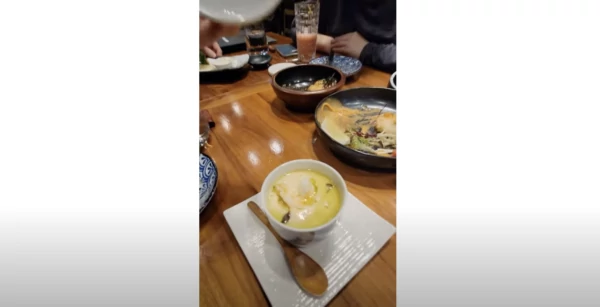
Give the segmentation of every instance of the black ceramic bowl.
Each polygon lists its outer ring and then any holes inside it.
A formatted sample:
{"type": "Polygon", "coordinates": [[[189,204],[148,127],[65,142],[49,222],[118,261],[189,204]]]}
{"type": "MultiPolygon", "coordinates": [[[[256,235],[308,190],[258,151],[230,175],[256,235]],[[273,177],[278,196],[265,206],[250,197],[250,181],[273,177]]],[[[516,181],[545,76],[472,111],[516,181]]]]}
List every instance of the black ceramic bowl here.
{"type": "Polygon", "coordinates": [[[229,69],[214,71],[200,72],[199,75],[201,84],[227,84],[235,82],[240,80],[244,78],[248,73],[250,69],[250,65],[244,65],[243,67],[236,69],[229,69]]]}
{"type": "Polygon", "coordinates": [[[275,74],[272,79],[272,86],[278,98],[282,100],[288,108],[294,111],[305,112],[314,112],[316,106],[322,99],[339,90],[345,83],[346,78],[342,72],[335,68],[323,65],[312,65],[301,65],[289,67],[282,70],[275,74]],[[335,86],[323,90],[310,92],[285,88],[282,86],[288,84],[301,85],[308,85],[318,80],[331,77],[332,75],[337,81],[335,86]]]}
{"type": "Polygon", "coordinates": [[[334,140],[326,133],[322,130],[320,121],[321,119],[320,113],[323,102],[330,98],[334,98],[340,101],[343,106],[350,108],[360,108],[363,106],[370,108],[376,108],[380,109],[385,107],[386,112],[396,111],[396,91],[388,88],[352,88],[332,94],[319,103],[315,112],[315,122],[319,136],[323,140],[333,153],[337,157],[344,162],[354,166],[366,169],[379,170],[396,170],[396,157],[385,157],[358,151],[343,145],[334,140]]]}

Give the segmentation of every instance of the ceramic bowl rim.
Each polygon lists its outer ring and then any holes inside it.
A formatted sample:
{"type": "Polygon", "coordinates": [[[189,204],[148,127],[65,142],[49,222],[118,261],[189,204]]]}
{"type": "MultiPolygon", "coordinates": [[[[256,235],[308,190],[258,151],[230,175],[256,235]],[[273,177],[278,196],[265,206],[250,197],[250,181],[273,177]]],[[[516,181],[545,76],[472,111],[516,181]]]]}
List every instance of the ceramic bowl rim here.
{"type": "Polygon", "coordinates": [[[278,166],[269,173],[263,182],[260,194],[261,206],[270,223],[273,223],[282,228],[289,231],[299,233],[307,233],[316,232],[329,227],[336,222],[345,206],[345,204],[348,199],[348,193],[347,186],[345,181],[339,172],[329,165],[320,161],[311,159],[298,159],[289,161],[278,166]],[[275,178],[275,174],[279,169],[301,163],[305,163],[318,165],[327,169],[343,184],[339,187],[341,200],[340,208],[334,217],[333,217],[326,223],[316,227],[303,229],[290,227],[275,219],[271,214],[267,208],[267,199],[268,197],[266,192],[270,188],[272,183],[279,178],[275,178]]]}
{"type": "MultiPolygon", "coordinates": [[[[343,74],[348,78],[356,75],[362,71],[364,65],[363,64],[359,59],[339,54],[335,54],[334,57],[339,57],[350,58],[356,60],[360,65],[358,68],[350,73],[347,74],[342,71],[343,74]]],[[[309,63],[311,65],[324,65],[322,64],[318,64],[310,63],[318,59],[327,58],[329,57],[327,56],[323,56],[312,59],[309,63]]],[[[333,67],[337,69],[339,68],[333,66],[329,66],[329,67],[333,67]]]]}
{"type": "Polygon", "coordinates": [[[334,67],[325,65],[311,64],[306,64],[304,65],[298,65],[287,67],[279,71],[272,76],[272,85],[278,90],[284,93],[300,96],[313,96],[325,93],[330,93],[335,92],[341,89],[345,85],[346,77],[344,73],[340,70],[334,67]],[[276,79],[279,74],[287,70],[309,66],[316,67],[314,66],[323,67],[336,71],[340,75],[340,79],[335,86],[325,89],[317,91],[310,91],[312,92],[293,90],[284,88],[276,82],[276,79]]]}
{"type": "Polygon", "coordinates": [[[395,78],[396,76],[396,72],[395,72],[391,75],[390,80],[390,84],[391,84],[393,89],[395,90],[396,88],[395,78]]]}
{"type": "MultiPolygon", "coordinates": [[[[254,16],[243,16],[243,21],[233,18],[223,18],[222,14],[211,11],[206,12],[206,6],[203,6],[201,0],[199,10],[200,15],[214,21],[225,24],[232,25],[237,25],[244,26],[254,24],[262,20],[274,12],[280,4],[280,1],[273,1],[270,7],[262,13],[254,16]]],[[[226,9],[226,8],[221,7],[221,10],[226,9]]]]}
{"type": "Polygon", "coordinates": [[[320,123],[317,118],[317,113],[321,107],[324,102],[333,95],[347,91],[365,89],[380,89],[388,91],[395,91],[395,89],[392,89],[380,87],[356,87],[354,88],[349,88],[332,94],[322,99],[316,107],[314,114],[314,120],[318,130],[320,130],[328,138],[335,143],[348,149],[356,153],[368,156],[373,157],[384,159],[396,160],[396,157],[392,157],[380,156],[373,154],[366,153],[349,147],[342,144],[331,138],[327,132],[322,128],[320,123]]]}
{"type": "Polygon", "coordinates": [[[224,57],[240,59],[246,59],[243,61],[239,61],[242,63],[239,67],[235,68],[230,65],[230,67],[221,69],[218,68],[214,65],[209,63],[208,65],[212,65],[215,69],[211,70],[201,71],[198,72],[201,74],[207,74],[205,75],[212,74],[226,72],[230,72],[239,71],[245,68],[249,63],[249,55],[247,54],[241,54],[243,55],[226,56],[222,56],[224,57]]]}
{"type": "Polygon", "coordinates": [[[215,183],[213,188],[211,189],[209,197],[206,199],[205,204],[200,210],[200,214],[201,213],[205,210],[204,209],[208,207],[208,205],[214,196],[215,193],[217,188],[219,175],[218,169],[215,162],[214,161],[209,155],[202,153],[200,153],[199,159],[202,155],[203,156],[209,160],[213,165],[215,172],[215,183]]]}

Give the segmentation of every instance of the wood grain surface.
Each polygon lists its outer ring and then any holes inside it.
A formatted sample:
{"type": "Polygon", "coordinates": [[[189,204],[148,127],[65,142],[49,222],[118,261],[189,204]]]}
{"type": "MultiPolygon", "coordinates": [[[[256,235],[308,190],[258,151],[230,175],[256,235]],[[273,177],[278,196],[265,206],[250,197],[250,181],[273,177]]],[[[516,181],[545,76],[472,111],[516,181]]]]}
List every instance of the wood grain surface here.
{"type": "MultiPolygon", "coordinates": [[[[211,131],[208,147],[203,152],[215,160],[219,174],[218,188],[212,201],[200,216],[200,307],[238,307],[270,306],[250,266],[223,216],[224,211],[257,193],[269,172],[282,163],[296,159],[317,159],[334,167],[346,180],[349,191],[379,215],[394,225],[396,224],[396,174],[376,173],[357,169],[347,165],[335,158],[316,134],[313,114],[299,114],[288,111],[272,90],[268,71],[249,71],[245,78],[231,84],[200,84],[200,108],[209,112],[216,124],[211,131]]],[[[343,306],[388,307],[396,306],[396,238],[395,234],[380,251],[331,302],[328,306],[343,306]]],[[[344,88],[369,86],[386,87],[389,81],[389,74],[364,67],[362,72],[355,80],[351,80],[344,88]]],[[[269,32],[281,44],[290,43],[289,39],[269,32]]],[[[285,62],[277,53],[271,53],[274,63],[285,62]]]]}

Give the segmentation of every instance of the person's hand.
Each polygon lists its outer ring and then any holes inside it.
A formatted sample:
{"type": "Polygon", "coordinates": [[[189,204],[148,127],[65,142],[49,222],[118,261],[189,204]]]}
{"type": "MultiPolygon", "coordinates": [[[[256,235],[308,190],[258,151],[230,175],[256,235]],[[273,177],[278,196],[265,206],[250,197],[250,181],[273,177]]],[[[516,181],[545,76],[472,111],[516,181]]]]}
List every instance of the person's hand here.
{"type": "Polygon", "coordinates": [[[358,32],[353,32],[334,38],[331,44],[332,50],[337,53],[351,57],[355,58],[359,58],[361,53],[363,49],[368,43],[358,32]]]}
{"type": "Polygon", "coordinates": [[[219,38],[225,36],[231,36],[237,34],[239,31],[239,26],[235,25],[228,25],[220,24],[205,18],[200,17],[200,34],[199,32],[200,48],[208,46],[213,46],[214,42],[215,44],[219,38]]]}
{"type": "Polygon", "coordinates": [[[201,48],[204,53],[207,57],[214,58],[222,56],[222,50],[217,42],[214,42],[212,45],[206,46],[202,48],[201,48]]]}
{"type": "Polygon", "coordinates": [[[331,44],[333,40],[333,38],[329,36],[321,34],[317,34],[317,51],[324,53],[330,53],[331,49],[331,44]]]}

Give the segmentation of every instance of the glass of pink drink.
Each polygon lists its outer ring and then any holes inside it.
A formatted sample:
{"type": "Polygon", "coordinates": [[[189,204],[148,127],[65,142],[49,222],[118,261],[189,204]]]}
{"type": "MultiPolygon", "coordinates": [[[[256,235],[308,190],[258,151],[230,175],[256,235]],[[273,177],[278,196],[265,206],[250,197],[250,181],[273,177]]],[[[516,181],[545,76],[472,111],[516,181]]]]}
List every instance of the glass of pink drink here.
{"type": "Polygon", "coordinates": [[[307,63],[315,57],[316,53],[317,39],[319,16],[319,2],[315,1],[307,1],[305,2],[295,3],[295,17],[296,37],[298,56],[298,61],[302,63],[307,63]]]}

